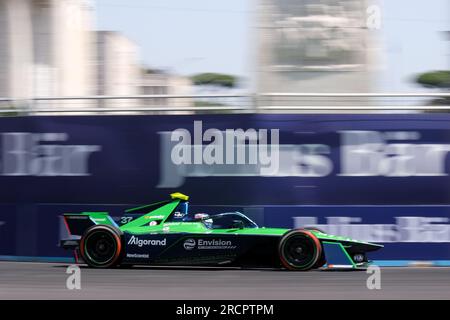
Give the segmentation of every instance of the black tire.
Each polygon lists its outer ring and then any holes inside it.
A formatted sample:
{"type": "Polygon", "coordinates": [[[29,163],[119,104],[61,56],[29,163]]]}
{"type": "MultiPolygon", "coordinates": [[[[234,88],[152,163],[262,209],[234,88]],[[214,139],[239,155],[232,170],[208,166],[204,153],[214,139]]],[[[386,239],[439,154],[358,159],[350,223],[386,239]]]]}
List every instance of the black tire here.
{"type": "Polygon", "coordinates": [[[327,233],[325,232],[321,229],[314,227],[305,227],[301,229],[312,231],[315,231],[323,233],[327,233]]]}
{"type": "Polygon", "coordinates": [[[108,268],[116,266],[121,262],[123,246],[122,241],[122,232],[117,228],[107,225],[95,225],[86,230],[80,241],[80,253],[85,263],[94,268],[108,268]]]}
{"type": "MultiPolygon", "coordinates": [[[[326,264],[326,260],[324,251],[322,250],[321,256],[320,257],[316,263],[312,268],[313,269],[321,268],[322,267],[326,264]]],[[[305,227],[304,230],[315,231],[323,233],[325,233],[324,231],[318,228],[314,227],[305,227]]]]}
{"type": "Polygon", "coordinates": [[[326,259],[324,254],[323,251],[320,257],[317,262],[316,262],[312,268],[313,269],[317,269],[323,267],[326,263],[326,259]]]}
{"type": "Polygon", "coordinates": [[[320,242],[316,236],[307,230],[300,229],[298,230],[292,230],[283,235],[280,240],[278,250],[280,259],[282,264],[286,269],[296,271],[304,271],[313,269],[320,258],[322,253],[322,247],[320,242]]]}

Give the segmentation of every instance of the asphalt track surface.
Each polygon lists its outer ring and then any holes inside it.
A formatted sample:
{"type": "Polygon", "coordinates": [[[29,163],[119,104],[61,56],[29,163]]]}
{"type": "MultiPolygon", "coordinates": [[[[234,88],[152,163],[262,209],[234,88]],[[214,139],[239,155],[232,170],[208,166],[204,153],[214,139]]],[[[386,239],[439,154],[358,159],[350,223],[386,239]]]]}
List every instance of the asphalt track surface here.
{"type": "Polygon", "coordinates": [[[128,269],[113,269],[103,270],[81,267],[81,290],[67,290],[66,285],[67,276],[66,271],[67,264],[8,262],[0,262],[0,299],[165,299],[199,299],[203,300],[218,299],[232,300],[251,299],[409,299],[450,299],[450,268],[437,267],[427,268],[381,268],[381,290],[368,290],[366,284],[369,275],[364,271],[326,271],[292,272],[280,270],[258,269],[249,270],[216,268],[156,267],[135,267],[128,269]]]}

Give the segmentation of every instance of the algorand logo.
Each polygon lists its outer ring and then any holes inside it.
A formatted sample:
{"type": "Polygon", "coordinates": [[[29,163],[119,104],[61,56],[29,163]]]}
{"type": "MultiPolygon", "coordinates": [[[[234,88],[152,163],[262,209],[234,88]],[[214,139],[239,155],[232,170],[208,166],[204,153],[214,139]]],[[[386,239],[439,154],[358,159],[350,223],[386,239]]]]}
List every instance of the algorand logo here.
{"type": "Polygon", "coordinates": [[[137,245],[138,247],[149,246],[166,246],[166,238],[165,238],[161,240],[140,239],[138,237],[134,236],[133,236],[129,239],[128,244],[129,245],[137,245]]]}

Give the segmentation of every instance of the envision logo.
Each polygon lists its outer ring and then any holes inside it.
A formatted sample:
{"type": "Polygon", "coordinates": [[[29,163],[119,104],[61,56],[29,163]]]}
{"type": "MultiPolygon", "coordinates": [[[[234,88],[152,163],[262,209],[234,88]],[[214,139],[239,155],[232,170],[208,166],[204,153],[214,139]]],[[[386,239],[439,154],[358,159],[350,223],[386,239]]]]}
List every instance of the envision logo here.
{"type": "Polygon", "coordinates": [[[196,242],[194,239],[188,239],[184,241],[183,247],[187,250],[191,250],[195,248],[196,242]]]}
{"type": "Polygon", "coordinates": [[[140,239],[138,237],[133,236],[129,239],[128,244],[129,245],[137,245],[138,247],[147,246],[166,246],[166,238],[165,238],[161,240],[140,239]]]}
{"type": "Polygon", "coordinates": [[[200,239],[198,241],[198,245],[199,249],[232,249],[236,247],[232,246],[232,242],[228,240],[227,241],[219,239],[206,240],[200,239]]]}
{"type": "Polygon", "coordinates": [[[235,249],[236,247],[237,246],[233,246],[232,241],[219,239],[213,239],[209,240],[201,239],[196,240],[191,238],[186,240],[185,240],[183,244],[184,249],[189,250],[190,250],[194,249],[197,245],[197,249],[235,249]]]}

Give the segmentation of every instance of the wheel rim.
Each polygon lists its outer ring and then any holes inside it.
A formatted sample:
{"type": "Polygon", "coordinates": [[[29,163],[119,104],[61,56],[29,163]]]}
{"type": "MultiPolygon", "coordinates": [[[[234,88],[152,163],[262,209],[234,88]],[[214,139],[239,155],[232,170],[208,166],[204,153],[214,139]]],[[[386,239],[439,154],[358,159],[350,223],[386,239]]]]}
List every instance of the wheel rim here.
{"type": "Polygon", "coordinates": [[[88,235],[85,240],[85,253],[88,259],[95,264],[100,265],[105,265],[111,262],[115,258],[117,251],[117,245],[116,240],[111,233],[102,231],[95,231],[88,235]]]}
{"type": "Polygon", "coordinates": [[[306,268],[311,265],[315,262],[316,258],[317,249],[314,242],[309,237],[301,235],[295,235],[285,240],[282,250],[283,255],[287,263],[292,266],[296,268],[306,268]]]}

